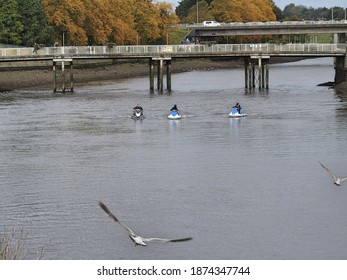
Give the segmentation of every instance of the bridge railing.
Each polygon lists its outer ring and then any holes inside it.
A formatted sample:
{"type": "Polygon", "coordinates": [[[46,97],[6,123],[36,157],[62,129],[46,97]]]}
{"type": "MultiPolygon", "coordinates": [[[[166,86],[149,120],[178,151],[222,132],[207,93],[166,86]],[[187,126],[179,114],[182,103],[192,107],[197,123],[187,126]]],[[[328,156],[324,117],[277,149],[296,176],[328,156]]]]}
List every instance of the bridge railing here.
{"type": "Polygon", "coordinates": [[[33,48],[0,48],[0,60],[8,58],[17,58],[26,57],[36,59],[43,57],[47,59],[51,58],[64,56],[77,58],[83,56],[93,57],[94,56],[104,56],[106,57],[115,55],[151,57],[155,56],[168,55],[211,54],[231,54],[233,53],[241,55],[265,53],[263,54],[279,53],[326,54],[336,54],[345,55],[347,51],[347,44],[266,44],[234,44],[194,45],[145,45],[123,46],[115,46],[111,47],[105,46],[80,46],[58,47],[46,47],[36,50],[33,48]]]}

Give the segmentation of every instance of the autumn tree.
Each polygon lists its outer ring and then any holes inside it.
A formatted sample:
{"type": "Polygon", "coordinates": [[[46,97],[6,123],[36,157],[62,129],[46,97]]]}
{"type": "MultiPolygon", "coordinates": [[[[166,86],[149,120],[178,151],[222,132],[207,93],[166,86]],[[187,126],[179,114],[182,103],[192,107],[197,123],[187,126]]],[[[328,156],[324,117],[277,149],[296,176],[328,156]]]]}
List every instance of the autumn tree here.
{"type": "Polygon", "coordinates": [[[137,1],[132,0],[133,2],[133,12],[135,27],[137,34],[138,42],[141,44],[146,44],[159,38],[160,38],[160,32],[158,24],[158,20],[159,16],[158,9],[154,6],[150,0],[135,0],[137,1]]]}
{"type": "Polygon", "coordinates": [[[64,33],[65,36],[65,44],[71,44],[81,45],[88,44],[104,44],[108,43],[125,44],[132,44],[139,43],[144,44],[156,42],[164,36],[166,26],[170,24],[175,24],[178,20],[172,9],[172,5],[164,2],[154,3],[150,0],[41,0],[49,23],[53,25],[55,30],[55,36],[60,42],[64,33]]]}
{"type": "Polygon", "coordinates": [[[108,42],[118,43],[119,44],[134,43],[136,36],[134,29],[134,20],[131,11],[131,1],[121,0],[81,0],[84,2],[85,12],[85,20],[83,27],[87,34],[88,40],[88,44],[92,45],[95,44],[104,44],[108,42]]]}
{"type": "Polygon", "coordinates": [[[72,45],[83,45],[87,44],[88,40],[87,32],[84,30],[83,26],[86,19],[86,14],[85,6],[83,0],[41,0],[49,23],[53,25],[55,30],[55,37],[62,43],[65,39],[65,44],[72,45]]]}
{"type": "Polygon", "coordinates": [[[173,10],[172,5],[168,3],[164,2],[158,2],[157,6],[158,12],[159,10],[158,26],[160,31],[160,35],[161,39],[165,41],[166,35],[167,35],[167,31],[169,27],[178,23],[179,22],[178,18],[173,10]]]}
{"type": "Polygon", "coordinates": [[[136,25],[135,20],[135,16],[133,12],[136,8],[135,6],[136,0],[110,0],[111,9],[110,11],[114,17],[110,17],[110,21],[109,24],[112,28],[111,35],[108,40],[118,44],[135,44],[137,39],[136,25]]]}
{"type": "Polygon", "coordinates": [[[24,29],[19,12],[17,0],[0,0],[0,42],[3,42],[7,44],[22,44],[21,34],[24,29]]]}
{"type": "MultiPolygon", "coordinates": [[[[274,11],[274,4],[272,0],[199,0],[198,5],[199,21],[208,20],[216,20],[222,22],[247,21],[268,21],[277,20],[274,11]]],[[[197,10],[196,6],[197,0],[182,0],[176,10],[182,22],[196,22],[196,16],[197,10]]]]}
{"type": "Polygon", "coordinates": [[[86,31],[87,39],[89,45],[101,44],[105,44],[108,40],[112,30],[110,22],[112,17],[110,14],[110,8],[109,1],[101,0],[92,0],[94,1],[87,0],[83,0],[84,5],[85,9],[85,20],[83,26],[84,30],[86,31]]]}
{"type": "Polygon", "coordinates": [[[274,13],[272,3],[268,0],[220,0],[216,0],[211,3],[211,12],[213,15],[215,20],[222,22],[256,21],[273,21],[277,19],[274,13]]]}

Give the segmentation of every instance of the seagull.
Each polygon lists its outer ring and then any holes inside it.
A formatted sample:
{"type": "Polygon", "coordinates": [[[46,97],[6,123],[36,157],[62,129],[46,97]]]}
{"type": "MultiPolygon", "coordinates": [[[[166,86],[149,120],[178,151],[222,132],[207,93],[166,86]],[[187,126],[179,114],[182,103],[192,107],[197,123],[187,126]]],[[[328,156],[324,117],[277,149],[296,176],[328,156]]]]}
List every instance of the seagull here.
{"type": "Polygon", "coordinates": [[[347,177],[341,178],[336,177],[334,173],[326,167],[320,162],[319,162],[322,167],[331,175],[334,180],[334,184],[338,186],[341,186],[341,183],[346,180],[347,180],[347,177]]]}
{"type": "Polygon", "coordinates": [[[145,238],[138,235],[125,224],[118,220],[110,211],[106,206],[106,205],[99,201],[99,205],[109,216],[111,218],[125,229],[127,230],[131,239],[135,244],[135,246],[137,245],[146,246],[148,245],[144,242],[179,242],[188,241],[192,239],[192,237],[183,238],[179,239],[175,239],[157,238],[145,238]]]}

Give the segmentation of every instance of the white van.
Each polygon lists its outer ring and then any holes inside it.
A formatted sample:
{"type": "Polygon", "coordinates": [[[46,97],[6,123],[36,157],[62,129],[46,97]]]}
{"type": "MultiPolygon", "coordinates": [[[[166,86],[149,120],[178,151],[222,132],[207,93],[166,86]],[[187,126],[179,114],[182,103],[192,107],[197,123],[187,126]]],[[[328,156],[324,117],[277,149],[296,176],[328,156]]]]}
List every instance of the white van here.
{"type": "Polygon", "coordinates": [[[219,26],[221,26],[221,24],[215,21],[203,21],[202,25],[207,27],[208,26],[214,27],[219,26]]]}

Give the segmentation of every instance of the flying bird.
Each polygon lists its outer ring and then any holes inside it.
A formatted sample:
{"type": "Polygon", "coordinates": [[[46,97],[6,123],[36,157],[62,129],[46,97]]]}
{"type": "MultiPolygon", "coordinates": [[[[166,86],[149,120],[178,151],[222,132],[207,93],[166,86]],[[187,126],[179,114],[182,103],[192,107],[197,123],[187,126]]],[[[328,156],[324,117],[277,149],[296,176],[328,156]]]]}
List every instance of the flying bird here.
{"type": "Polygon", "coordinates": [[[320,162],[319,162],[322,167],[327,171],[334,180],[334,184],[338,186],[341,186],[341,183],[346,180],[347,180],[347,177],[342,178],[336,177],[336,175],[330,170],[326,167],[320,162]]]}
{"type": "Polygon", "coordinates": [[[137,245],[147,246],[148,245],[144,242],[179,242],[188,241],[192,239],[192,237],[183,238],[179,239],[174,239],[158,238],[152,237],[154,238],[148,238],[142,237],[138,235],[125,224],[118,220],[110,211],[106,206],[106,205],[99,201],[99,205],[109,216],[111,218],[120,225],[126,230],[127,230],[132,241],[137,245]]]}

